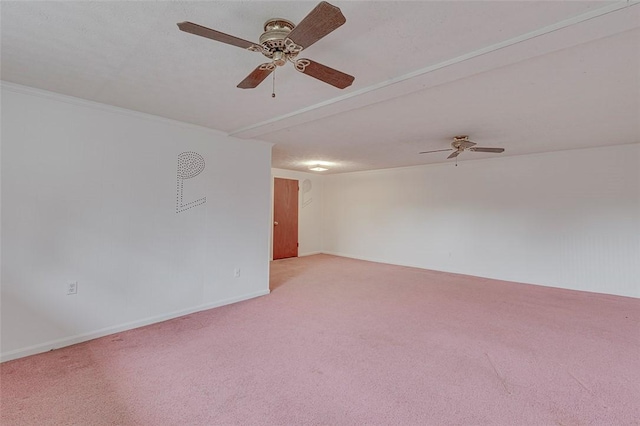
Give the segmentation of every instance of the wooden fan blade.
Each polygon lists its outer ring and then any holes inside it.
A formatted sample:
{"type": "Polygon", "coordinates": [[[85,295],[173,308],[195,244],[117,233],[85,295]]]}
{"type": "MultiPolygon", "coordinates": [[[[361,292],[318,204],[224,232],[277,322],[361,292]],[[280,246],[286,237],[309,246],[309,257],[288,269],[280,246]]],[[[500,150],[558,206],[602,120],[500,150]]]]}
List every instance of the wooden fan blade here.
{"type": "Polygon", "coordinates": [[[261,51],[261,47],[256,44],[243,39],[220,32],[191,22],[179,22],[177,25],[181,31],[207,38],[224,43],[243,48],[253,50],[261,51]]]}
{"type": "Polygon", "coordinates": [[[247,89],[256,87],[274,71],[275,65],[271,63],[262,64],[255,69],[241,82],[237,86],[238,88],[247,89]]]}
{"type": "Polygon", "coordinates": [[[352,84],[355,77],[308,59],[300,59],[295,62],[295,67],[298,71],[322,81],[340,89],[344,89],[352,84]]]}
{"type": "Polygon", "coordinates": [[[286,37],[302,48],[307,48],[339,27],[345,23],[346,19],[338,7],[332,5],[322,0],[286,37]]]}
{"type": "Polygon", "coordinates": [[[463,150],[457,150],[455,151],[448,156],[447,159],[449,159],[457,157],[462,151],[463,150]]]}
{"type": "Polygon", "coordinates": [[[453,149],[449,148],[451,149],[432,150],[432,151],[419,152],[419,154],[433,153],[438,152],[450,151],[453,149]]]}
{"type": "Polygon", "coordinates": [[[470,147],[469,150],[477,152],[497,153],[501,153],[506,149],[502,148],[496,148],[476,147],[470,147]]]}

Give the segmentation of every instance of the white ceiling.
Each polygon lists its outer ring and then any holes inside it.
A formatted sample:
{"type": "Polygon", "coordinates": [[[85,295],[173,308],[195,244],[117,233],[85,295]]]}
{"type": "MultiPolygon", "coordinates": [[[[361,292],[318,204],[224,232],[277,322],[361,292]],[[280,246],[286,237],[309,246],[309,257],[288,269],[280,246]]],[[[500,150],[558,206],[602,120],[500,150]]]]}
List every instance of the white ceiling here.
{"type": "MultiPolygon", "coordinates": [[[[178,31],[175,23],[187,20],[256,42],[267,19],[280,16],[298,23],[317,3],[304,1],[154,2],[1,2],[1,75],[3,80],[217,129],[234,136],[275,142],[273,167],[307,171],[308,163],[320,160],[334,163],[328,173],[395,167],[446,161],[447,153],[417,155],[419,151],[448,148],[452,136],[466,133],[481,146],[504,146],[506,156],[566,149],[640,142],[640,7],[636,1],[538,1],[330,2],[340,7],[348,22],[301,54],[355,76],[354,84],[343,91],[296,72],[290,67],[277,69],[275,99],[271,98],[271,79],[252,90],[236,89],[236,85],[265,58],[259,54],[178,31]]],[[[459,160],[496,155],[467,152],[459,160]]]]}

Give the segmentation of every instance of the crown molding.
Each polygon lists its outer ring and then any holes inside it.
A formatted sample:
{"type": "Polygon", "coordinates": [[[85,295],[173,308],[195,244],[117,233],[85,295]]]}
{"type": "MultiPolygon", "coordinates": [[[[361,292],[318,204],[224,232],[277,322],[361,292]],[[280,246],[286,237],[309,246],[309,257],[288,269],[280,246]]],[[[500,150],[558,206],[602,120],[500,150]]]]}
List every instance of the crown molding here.
{"type": "Polygon", "coordinates": [[[0,88],[4,91],[10,91],[16,93],[33,96],[65,103],[72,105],[89,108],[149,121],[166,124],[211,134],[219,137],[245,141],[249,140],[259,144],[264,144],[268,146],[273,146],[273,143],[251,138],[237,138],[219,130],[150,114],[88,100],[58,93],[2,80],[0,80],[0,88]]]}

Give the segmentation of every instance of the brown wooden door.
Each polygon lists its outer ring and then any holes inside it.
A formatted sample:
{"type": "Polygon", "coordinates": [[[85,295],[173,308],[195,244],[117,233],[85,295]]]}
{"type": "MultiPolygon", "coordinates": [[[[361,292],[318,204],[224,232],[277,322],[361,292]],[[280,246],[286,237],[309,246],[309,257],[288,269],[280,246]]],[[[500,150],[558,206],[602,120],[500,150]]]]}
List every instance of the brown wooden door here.
{"type": "Polygon", "coordinates": [[[273,240],[273,260],[298,256],[298,181],[288,179],[274,178],[274,209],[273,240]]]}

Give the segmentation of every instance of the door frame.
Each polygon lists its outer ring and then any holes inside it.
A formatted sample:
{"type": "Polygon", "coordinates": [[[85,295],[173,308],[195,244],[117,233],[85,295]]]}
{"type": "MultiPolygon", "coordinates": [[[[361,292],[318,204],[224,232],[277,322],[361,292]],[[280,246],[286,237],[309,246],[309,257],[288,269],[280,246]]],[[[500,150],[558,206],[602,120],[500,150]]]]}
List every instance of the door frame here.
{"type": "Polygon", "coordinates": [[[297,231],[298,235],[298,248],[296,257],[299,257],[299,253],[300,225],[300,207],[301,209],[300,202],[300,179],[292,178],[290,177],[276,176],[272,174],[271,177],[271,200],[270,225],[269,253],[270,254],[269,258],[270,262],[274,260],[273,252],[274,242],[274,223],[275,219],[274,215],[275,207],[275,179],[283,179],[295,181],[298,183],[297,199],[298,207],[297,215],[298,227],[297,231]]]}

